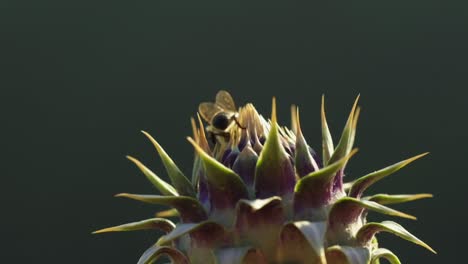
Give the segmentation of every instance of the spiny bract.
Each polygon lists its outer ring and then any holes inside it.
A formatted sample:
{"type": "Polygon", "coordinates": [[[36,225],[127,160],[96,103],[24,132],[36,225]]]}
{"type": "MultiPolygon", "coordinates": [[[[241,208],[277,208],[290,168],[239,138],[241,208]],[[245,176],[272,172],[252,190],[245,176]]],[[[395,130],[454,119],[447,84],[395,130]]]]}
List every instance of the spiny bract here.
{"type": "MultiPolygon", "coordinates": [[[[392,216],[414,219],[416,218],[385,206],[430,197],[430,194],[395,195],[381,194],[363,196],[364,191],[373,184],[426,154],[421,154],[361,177],[349,183],[343,183],[344,167],[357,150],[353,148],[357,122],[360,110],[356,99],[338,144],[334,146],[325,115],[323,97],[321,115],[323,153],[321,159],[308,145],[302,134],[297,107],[291,107],[292,124],[291,129],[277,125],[275,99],[273,102],[271,120],[266,121],[251,104],[240,107],[235,117],[237,125],[232,123],[228,130],[216,133],[209,129],[215,144],[211,149],[200,116],[198,127],[192,118],[193,138],[187,138],[195,149],[195,159],[191,182],[186,177],[159,144],[148,133],[143,132],[154,145],[162,160],[172,184],[166,182],[134,158],[129,157],[162,195],[144,195],[123,193],[116,195],[148,203],[168,206],[174,209],[158,212],[154,218],[99,230],[94,233],[151,229],[159,229],[166,233],[140,257],[138,263],[153,263],[163,255],[167,255],[174,264],[211,264],[271,263],[354,264],[378,263],[381,257],[394,264],[400,262],[395,254],[385,248],[379,248],[375,236],[379,232],[389,232],[422,246],[435,253],[430,247],[393,221],[366,222],[368,210],[392,216]],[[179,220],[175,223],[167,219],[176,216],[179,220]]],[[[222,95],[231,100],[228,92],[220,91],[217,96],[222,95]]]]}

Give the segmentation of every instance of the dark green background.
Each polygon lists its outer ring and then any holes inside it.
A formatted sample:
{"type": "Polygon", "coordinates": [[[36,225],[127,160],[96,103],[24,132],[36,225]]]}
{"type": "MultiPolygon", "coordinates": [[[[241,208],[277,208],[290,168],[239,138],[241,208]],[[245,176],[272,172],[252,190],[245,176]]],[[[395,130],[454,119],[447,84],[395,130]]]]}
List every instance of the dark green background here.
{"type": "MultiPolygon", "coordinates": [[[[135,263],[142,251],[154,241],[158,234],[141,232],[92,236],[91,231],[107,226],[151,217],[156,207],[111,197],[118,192],[152,193],[154,189],[124,156],[134,154],[165,178],[164,170],[151,145],[138,130],[144,129],[152,133],[188,174],[191,168],[193,150],[184,137],[191,134],[189,118],[195,114],[199,102],[213,99],[217,89],[229,89],[239,104],[254,102],[261,113],[269,116],[272,95],[278,98],[279,121],[289,125],[289,105],[294,102],[301,107],[303,130],[310,144],[320,151],[320,96],[326,93],[329,120],[334,138],[338,138],[355,95],[361,93],[362,113],[356,143],[361,150],[348,167],[348,180],[427,150],[432,154],[376,185],[369,192],[407,193],[428,192],[435,194],[435,198],[395,207],[418,216],[419,221],[397,220],[440,252],[436,256],[421,248],[387,234],[381,235],[381,244],[398,254],[404,263],[461,263],[468,234],[466,230],[466,109],[468,27],[466,6],[451,1],[419,0],[398,0],[386,1],[366,0],[257,2],[245,1],[16,1],[1,0],[0,5],[0,139],[2,196],[0,263],[135,263]]],[[[372,213],[369,219],[382,219],[372,213]]]]}

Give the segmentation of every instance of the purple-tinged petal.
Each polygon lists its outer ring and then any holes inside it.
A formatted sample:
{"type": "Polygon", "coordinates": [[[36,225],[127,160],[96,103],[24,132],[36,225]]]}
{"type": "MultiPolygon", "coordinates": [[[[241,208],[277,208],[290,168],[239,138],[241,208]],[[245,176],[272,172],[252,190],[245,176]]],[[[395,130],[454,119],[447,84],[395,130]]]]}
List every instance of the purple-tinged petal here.
{"type": "Polygon", "coordinates": [[[333,246],[326,249],[326,259],[329,264],[368,264],[370,260],[370,252],[368,248],[360,247],[338,246],[333,246]]]}
{"type": "Polygon", "coordinates": [[[250,133],[248,133],[250,139],[250,143],[255,152],[259,155],[263,148],[263,144],[261,144],[257,133],[257,131],[254,127],[254,129],[249,129],[250,131],[250,133]]]}
{"type": "Polygon", "coordinates": [[[224,162],[228,157],[230,154],[232,150],[232,148],[226,148],[226,150],[222,153],[221,158],[219,161],[221,161],[222,164],[226,166],[224,162]]]}
{"type": "Polygon", "coordinates": [[[272,113],[272,126],[262,151],[257,162],[254,184],[255,191],[258,198],[264,198],[277,195],[280,196],[284,196],[293,192],[295,181],[295,173],[293,165],[290,161],[289,157],[281,143],[278,131],[278,125],[276,121],[276,107],[275,100],[273,100],[272,113]]]}
{"type": "Polygon", "coordinates": [[[258,248],[263,251],[267,259],[271,260],[275,257],[274,253],[277,245],[277,241],[282,224],[284,221],[284,212],[280,197],[275,196],[267,199],[245,200],[239,201],[236,210],[235,228],[237,239],[238,240],[258,248]]]}
{"type": "Polygon", "coordinates": [[[374,211],[379,213],[411,219],[416,219],[415,217],[376,203],[369,201],[361,200],[349,197],[345,197],[335,202],[329,213],[327,236],[328,241],[332,244],[348,244],[354,242],[354,238],[359,228],[363,225],[365,220],[363,214],[366,209],[374,211]]]}
{"type": "MultiPolygon", "coordinates": [[[[357,106],[358,101],[360,96],[358,95],[354,103],[351,111],[342,133],[340,140],[328,162],[328,163],[332,163],[336,161],[349,154],[352,149],[354,142],[355,132],[357,123],[357,119],[359,115],[359,110],[357,106]]],[[[334,191],[338,190],[343,192],[343,179],[344,173],[342,172],[336,175],[334,179],[333,188],[334,191]]],[[[344,170],[345,165],[342,169],[344,170]]]]}
{"type": "Polygon", "coordinates": [[[193,245],[191,246],[198,247],[213,247],[218,246],[223,243],[227,235],[225,228],[221,225],[215,222],[211,221],[204,221],[202,222],[196,223],[178,224],[175,229],[166,235],[162,236],[157,243],[159,245],[167,245],[171,242],[187,234],[191,236],[193,245]]]}
{"type": "MultiPolygon", "coordinates": [[[[263,135],[259,137],[259,142],[262,146],[263,145],[266,143],[266,139],[265,135],[263,135]]],[[[268,134],[269,132],[271,129],[271,127],[268,131],[268,134]]]]}
{"type": "Polygon", "coordinates": [[[222,162],[223,164],[224,165],[229,168],[232,168],[240,152],[237,146],[234,146],[229,152],[229,154],[225,156],[222,162]]]}
{"type": "Polygon", "coordinates": [[[303,219],[324,220],[326,217],[326,210],[317,210],[329,204],[341,196],[344,196],[344,193],[334,193],[332,190],[332,180],[337,171],[344,166],[349,159],[358,151],[354,150],[346,156],[336,162],[325,167],[317,171],[310,173],[299,180],[295,187],[294,198],[294,207],[295,219],[303,219]]]}
{"type": "Polygon", "coordinates": [[[212,223],[207,223],[194,230],[190,235],[192,239],[192,246],[196,247],[205,248],[215,248],[220,246],[224,246],[226,244],[231,244],[230,238],[228,235],[228,233],[222,225],[214,222],[210,222],[212,223]]]}
{"type": "Polygon", "coordinates": [[[248,186],[253,186],[256,164],[258,160],[258,156],[256,152],[252,148],[249,141],[244,148],[238,156],[232,167],[233,170],[243,179],[244,183],[248,186]]]}
{"type": "Polygon", "coordinates": [[[204,174],[202,174],[198,183],[198,199],[202,204],[207,211],[210,211],[211,209],[210,197],[211,197],[207,182],[206,175],[204,174]]]}
{"type": "Polygon", "coordinates": [[[237,202],[240,200],[248,197],[248,192],[246,187],[239,176],[233,171],[222,164],[206,153],[190,138],[187,138],[196,150],[200,157],[204,167],[210,198],[211,210],[220,210],[234,208],[237,202]]]}
{"type": "Polygon", "coordinates": [[[280,236],[280,255],[281,263],[308,263],[327,264],[325,257],[324,246],[325,242],[326,222],[319,222],[300,221],[296,222],[292,222],[287,224],[282,228],[280,236]]]}
{"type": "Polygon", "coordinates": [[[316,152],[316,151],[309,146],[309,152],[311,156],[312,156],[318,167],[318,168],[322,168],[324,166],[323,163],[322,159],[320,157],[316,152]]]}
{"type": "Polygon", "coordinates": [[[254,151],[259,155],[263,149],[263,145],[260,142],[258,138],[255,138],[255,143],[254,141],[253,147],[254,151]]]}
{"type": "Polygon", "coordinates": [[[207,183],[206,175],[204,166],[203,165],[202,161],[198,153],[195,153],[192,178],[192,184],[196,187],[198,200],[201,202],[207,211],[210,211],[210,195],[207,183]]]}
{"type": "Polygon", "coordinates": [[[354,134],[353,130],[356,123],[355,121],[357,105],[359,99],[359,95],[355,101],[352,108],[347,121],[343,130],[340,140],[328,162],[328,163],[332,163],[335,162],[345,156],[351,151],[352,147],[352,145],[351,145],[354,141],[354,139],[352,138],[354,134]]]}
{"type": "Polygon", "coordinates": [[[310,149],[303,135],[301,128],[298,109],[296,109],[295,123],[296,125],[296,133],[295,156],[295,165],[297,174],[302,177],[306,175],[319,169],[317,164],[311,154],[310,149]]]}
{"type": "Polygon", "coordinates": [[[255,226],[267,225],[276,224],[281,224],[284,220],[284,214],[281,202],[281,197],[276,196],[266,199],[244,200],[240,200],[236,208],[236,216],[235,227],[242,233],[246,233],[244,232],[255,226]]]}
{"type": "Polygon", "coordinates": [[[250,137],[248,131],[247,133],[247,129],[242,129],[238,144],[237,145],[238,150],[241,151],[243,150],[245,146],[249,143],[250,145],[250,137]]]}
{"type": "Polygon", "coordinates": [[[190,263],[188,259],[183,253],[176,249],[171,247],[166,246],[162,246],[154,245],[153,246],[147,249],[140,258],[137,264],[148,264],[153,263],[157,260],[163,255],[167,255],[171,259],[173,264],[188,264],[190,263]]]}

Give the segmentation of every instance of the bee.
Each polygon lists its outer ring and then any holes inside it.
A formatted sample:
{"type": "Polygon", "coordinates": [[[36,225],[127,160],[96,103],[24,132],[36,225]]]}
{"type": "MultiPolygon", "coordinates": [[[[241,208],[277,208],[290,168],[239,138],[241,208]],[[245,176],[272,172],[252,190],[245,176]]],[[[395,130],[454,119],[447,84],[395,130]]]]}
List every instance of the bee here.
{"type": "Polygon", "coordinates": [[[228,142],[230,135],[230,131],[235,125],[242,129],[246,129],[238,122],[238,113],[233,99],[227,91],[221,90],[216,94],[215,102],[204,102],[199,105],[199,112],[205,121],[209,123],[209,126],[207,126],[207,131],[212,143],[215,144],[221,139],[224,142],[228,142]]]}

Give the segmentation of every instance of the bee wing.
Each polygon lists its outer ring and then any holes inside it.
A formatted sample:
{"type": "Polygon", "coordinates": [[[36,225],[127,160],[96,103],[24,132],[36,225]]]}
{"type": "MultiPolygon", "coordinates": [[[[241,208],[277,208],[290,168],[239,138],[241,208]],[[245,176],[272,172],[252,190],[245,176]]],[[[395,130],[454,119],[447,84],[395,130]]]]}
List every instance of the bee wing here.
{"type": "Polygon", "coordinates": [[[215,103],[221,107],[222,109],[234,112],[238,111],[237,110],[234,101],[230,94],[227,91],[221,90],[216,95],[215,103]]]}
{"type": "Polygon", "coordinates": [[[210,102],[204,102],[199,105],[199,110],[198,110],[200,114],[206,122],[210,123],[214,115],[224,110],[221,107],[214,103],[210,102]]]}

